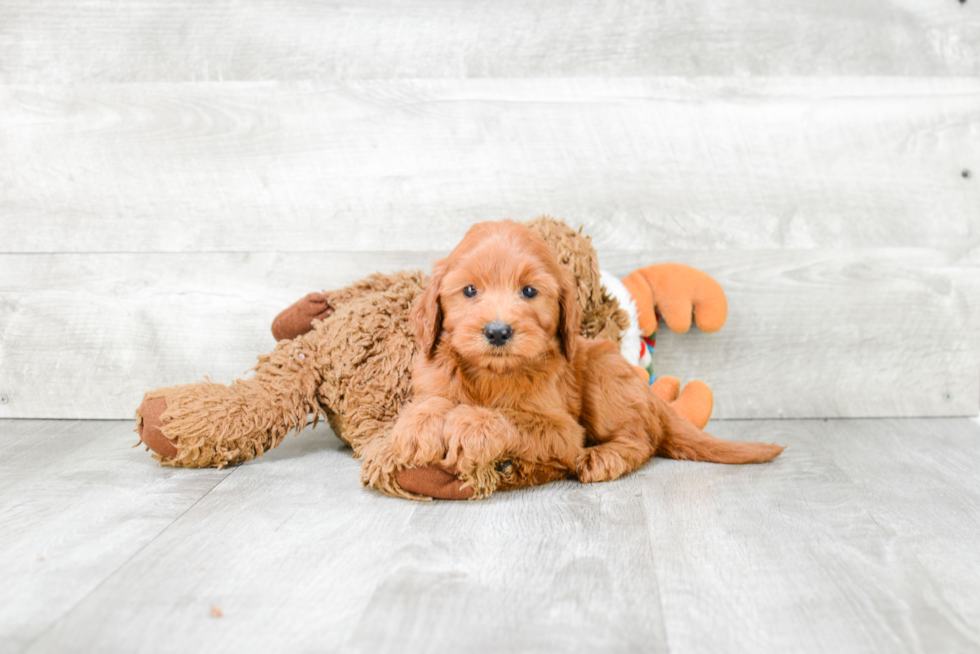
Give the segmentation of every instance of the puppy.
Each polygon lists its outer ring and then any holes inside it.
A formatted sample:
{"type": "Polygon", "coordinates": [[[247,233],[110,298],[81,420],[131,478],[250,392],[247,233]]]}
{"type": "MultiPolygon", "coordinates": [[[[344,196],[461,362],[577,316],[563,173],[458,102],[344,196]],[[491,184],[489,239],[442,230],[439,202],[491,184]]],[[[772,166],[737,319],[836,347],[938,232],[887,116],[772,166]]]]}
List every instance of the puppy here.
{"type": "Polygon", "coordinates": [[[518,485],[515,476],[534,474],[542,481],[574,474],[583,482],[609,481],[638,468],[652,456],[724,463],[758,463],[772,460],[784,449],[777,445],[720,441],[686,421],[648,387],[610,341],[585,339],[578,334],[581,317],[573,282],[545,242],[521,224],[507,221],[475,224],[448,257],[436,263],[429,287],[417,300],[411,315],[417,343],[413,371],[414,400],[404,407],[389,439],[393,463],[409,468],[440,464],[473,488],[473,497],[483,497],[499,487],[518,485]]]}

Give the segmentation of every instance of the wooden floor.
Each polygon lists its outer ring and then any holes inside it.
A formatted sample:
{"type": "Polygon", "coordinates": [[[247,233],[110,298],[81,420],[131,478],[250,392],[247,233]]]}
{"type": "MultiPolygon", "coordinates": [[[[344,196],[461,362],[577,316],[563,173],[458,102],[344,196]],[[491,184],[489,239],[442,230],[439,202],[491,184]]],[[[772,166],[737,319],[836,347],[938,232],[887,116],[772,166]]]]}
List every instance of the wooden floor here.
{"type": "Polygon", "coordinates": [[[735,467],[657,460],[618,482],[586,486],[573,481],[497,495],[486,501],[417,503],[387,498],[358,485],[358,463],[324,426],[290,440],[261,460],[224,471],[159,468],[136,442],[129,422],[0,420],[0,652],[260,652],[285,651],[650,652],[980,652],[980,423],[970,419],[906,420],[729,421],[712,423],[720,437],[780,442],[790,448],[770,465],[735,467]]]}

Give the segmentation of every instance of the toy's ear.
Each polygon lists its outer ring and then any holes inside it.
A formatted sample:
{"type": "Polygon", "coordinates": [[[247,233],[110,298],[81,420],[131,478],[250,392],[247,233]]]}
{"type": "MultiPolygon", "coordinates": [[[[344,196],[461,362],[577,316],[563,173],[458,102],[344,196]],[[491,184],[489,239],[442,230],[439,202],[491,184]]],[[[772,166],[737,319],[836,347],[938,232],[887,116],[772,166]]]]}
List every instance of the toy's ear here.
{"type": "Polygon", "coordinates": [[[558,334],[563,355],[568,361],[572,361],[575,355],[577,339],[581,331],[582,312],[577,300],[577,291],[573,277],[568,271],[563,270],[559,276],[560,283],[559,312],[559,325],[558,334]]]}
{"type": "Polygon", "coordinates": [[[435,263],[429,285],[423,293],[417,298],[413,307],[411,317],[414,330],[416,347],[417,351],[425,354],[426,358],[431,359],[434,354],[442,328],[443,315],[440,300],[441,284],[448,266],[448,259],[443,259],[435,263]]]}

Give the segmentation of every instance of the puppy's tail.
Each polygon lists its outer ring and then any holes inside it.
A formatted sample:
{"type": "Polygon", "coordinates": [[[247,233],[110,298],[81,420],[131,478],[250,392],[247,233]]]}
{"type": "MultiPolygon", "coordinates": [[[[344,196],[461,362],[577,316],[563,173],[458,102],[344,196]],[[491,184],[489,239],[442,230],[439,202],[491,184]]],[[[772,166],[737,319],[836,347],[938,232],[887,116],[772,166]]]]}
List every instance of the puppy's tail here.
{"type": "Polygon", "coordinates": [[[656,450],[655,455],[667,458],[718,463],[733,464],[761,463],[770,461],[778,456],[785,448],[779,445],[753,442],[736,442],[719,439],[699,429],[684,419],[670,405],[664,405],[663,421],[664,435],[656,450]]]}

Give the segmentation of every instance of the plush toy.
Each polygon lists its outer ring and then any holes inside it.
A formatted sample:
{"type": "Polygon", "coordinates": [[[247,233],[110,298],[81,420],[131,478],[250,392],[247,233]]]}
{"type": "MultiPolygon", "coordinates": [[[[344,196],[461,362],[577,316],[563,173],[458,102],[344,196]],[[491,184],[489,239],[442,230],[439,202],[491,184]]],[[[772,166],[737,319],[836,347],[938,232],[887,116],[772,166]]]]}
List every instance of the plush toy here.
{"type": "MultiPolygon", "coordinates": [[[[225,385],[206,381],[149,391],[136,413],[137,432],[162,465],[178,467],[220,467],[247,461],[280,444],[286,434],[325,417],[338,437],[352,447],[354,456],[362,459],[362,482],[391,495],[414,499],[471,497],[469,480],[457,476],[455,470],[436,465],[416,469],[398,468],[386,460],[383,446],[402,405],[412,398],[410,373],[415,337],[408,319],[412,302],[425,288],[429,279],[419,271],[372,275],[343,289],[308,295],[276,317],[272,330],[279,342],[271,353],[259,356],[253,377],[225,385]]],[[[527,224],[551,246],[578,283],[578,303],[583,311],[582,335],[617,341],[628,360],[638,365],[647,346],[642,339],[655,335],[658,312],[675,331],[686,331],[692,319],[705,331],[721,328],[728,310],[721,287],[708,276],[684,265],[666,264],[642,268],[620,282],[600,271],[590,238],[553,219],[542,217],[527,224]]],[[[711,390],[701,382],[691,382],[681,391],[679,380],[671,377],[649,378],[656,391],[693,423],[704,428],[712,409],[711,390]]],[[[498,490],[524,487],[574,475],[574,471],[553,469],[533,461],[500,461],[493,472],[498,490]]],[[[647,377],[649,372],[637,366],[637,374],[647,377]]]]}

